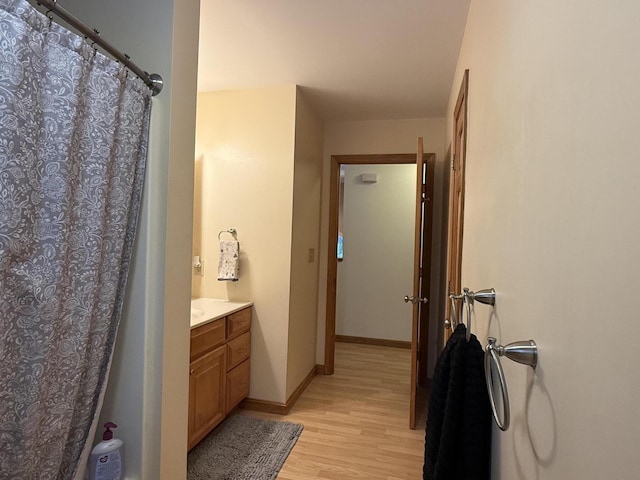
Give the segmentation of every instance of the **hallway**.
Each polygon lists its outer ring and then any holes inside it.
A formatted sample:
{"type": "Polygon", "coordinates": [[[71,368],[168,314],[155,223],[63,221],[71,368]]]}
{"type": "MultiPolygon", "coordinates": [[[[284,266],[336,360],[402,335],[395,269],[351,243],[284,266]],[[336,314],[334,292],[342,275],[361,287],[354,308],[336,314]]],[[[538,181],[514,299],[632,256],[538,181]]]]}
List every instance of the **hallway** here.
{"type": "Polygon", "coordinates": [[[287,416],[248,411],[241,412],[251,416],[302,423],[304,431],[279,474],[278,480],[334,479],[362,478],[372,480],[393,480],[421,478],[424,452],[424,416],[420,416],[418,429],[412,431],[408,427],[409,399],[410,350],[396,348],[344,343],[336,343],[336,363],[335,374],[331,376],[317,375],[287,416]]]}

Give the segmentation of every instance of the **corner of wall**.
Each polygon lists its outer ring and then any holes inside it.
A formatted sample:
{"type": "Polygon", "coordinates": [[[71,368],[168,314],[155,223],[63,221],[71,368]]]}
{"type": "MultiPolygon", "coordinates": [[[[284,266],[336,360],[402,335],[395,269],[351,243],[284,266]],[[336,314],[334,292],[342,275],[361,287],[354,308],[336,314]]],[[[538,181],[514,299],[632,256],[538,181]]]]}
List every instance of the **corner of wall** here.
{"type": "Polygon", "coordinates": [[[161,436],[158,478],[171,480],[185,478],[186,468],[188,410],[188,377],[186,373],[189,362],[189,317],[191,290],[191,260],[193,225],[193,203],[197,70],[198,33],[199,27],[199,0],[177,1],[173,6],[173,29],[169,155],[167,195],[166,257],[164,304],[164,329],[162,367],[162,389],[161,436]]]}
{"type": "Polygon", "coordinates": [[[301,87],[296,87],[296,102],[293,201],[291,259],[291,276],[289,312],[286,395],[287,399],[299,386],[315,367],[319,265],[318,260],[319,253],[323,141],[324,124],[305,97],[301,87]]]}

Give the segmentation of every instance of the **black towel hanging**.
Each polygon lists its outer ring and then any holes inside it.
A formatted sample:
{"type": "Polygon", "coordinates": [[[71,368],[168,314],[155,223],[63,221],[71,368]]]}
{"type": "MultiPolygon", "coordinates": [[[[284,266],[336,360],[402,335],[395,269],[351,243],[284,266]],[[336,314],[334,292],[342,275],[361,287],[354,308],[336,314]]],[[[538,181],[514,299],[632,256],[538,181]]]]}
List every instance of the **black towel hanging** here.
{"type": "Polygon", "coordinates": [[[484,352],[475,335],[471,334],[468,342],[466,327],[460,323],[447,343],[437,362],[432,383],[429,405],[425,441],[425,458],[423,472],[423,480],[490,480],[491,444],[491,410],[484,377],[484,352]]]}

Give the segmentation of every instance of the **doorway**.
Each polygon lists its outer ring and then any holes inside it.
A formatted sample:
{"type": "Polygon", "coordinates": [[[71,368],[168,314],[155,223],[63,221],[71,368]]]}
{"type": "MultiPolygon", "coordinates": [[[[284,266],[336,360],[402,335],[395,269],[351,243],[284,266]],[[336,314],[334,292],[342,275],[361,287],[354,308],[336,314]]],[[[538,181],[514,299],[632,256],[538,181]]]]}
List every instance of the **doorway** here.
{"type": "MultiPolygon", "coordinates": [[[[336,318],[338,290],[339,239],[349,243],[349,238],[340,236],[340,170],[342,166],[359,165],[384,165],[417,164],[417,154],[390,154],[386,155],[337,155],[331,157],[329,196],[329,213],[327,283],[327,298],[325,342],[324,374],[333,374],[335,367],[336,318]]],[[[412,333],[411,346],[415,353],[412,357],[412,381],[420,386],[427,385],[428,331],[428,307],[422,309],[420,318],[424,323],[420,329],[420,323],[412,325],[412,329],[417,331],[417,335],[412,333]],[[423,348],[419,348],[420,343],[423,348]]],[[[425,166],[416,177],[420,180],[415,190],[412,186],[412,193],[418,196],[418,204],[424,202],[430,205],[433,197],[433,171],[435,158],[435,154],[422,154],[420,164],[425,166]]],[[[417,243],[418,249],[424,248],[427,253],[424,269],[420,268],[426,278],[430,277],[431,226],[432,216],[431,208],[427,208],[424,220],[429,227],[425,232],[417,224],[414,230],[418,231],[419,238],[424,240],[417,243]]],[[[406,318],[411,319],[411,310],[406,309],[406,318]]],[[[411,417],[411,425],[415,425],[415,412],[411,417]]],[[[410,285],[406,294],[414,295],[410,285]]],[[[414,262],[414,258],[408,258],[412,266],[414,262]]],[[[402,296],[398,295],[397,301],[402,302],[402,296]]],[[[415,402],[412,402],[412,413],[414,410],[415,402]]],[[[374,211],[373,215],[380,213],[374,211]]],[[[408,256],[412,256],[413,250],[408,256]]]]}
{"type": "Polygon", "coordinates": [[[414,239],[414,217],[416,165],[412,164],[341,164],[340,169],[340,185],[338,227],[336,309],[336,341],[405,348],[411,349],[411,318],[407,314],[407,306],[399,300],[412,290],[414,239]]]}

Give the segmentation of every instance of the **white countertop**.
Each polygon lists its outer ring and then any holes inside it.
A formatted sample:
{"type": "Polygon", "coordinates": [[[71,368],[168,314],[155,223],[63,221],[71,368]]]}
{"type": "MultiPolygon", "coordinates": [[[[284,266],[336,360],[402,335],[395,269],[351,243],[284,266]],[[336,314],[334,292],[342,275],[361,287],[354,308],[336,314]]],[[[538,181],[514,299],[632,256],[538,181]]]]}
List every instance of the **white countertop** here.
{"type": "Polygon", "coordinates": [[[223,317],[253,305],[253,302],[242,302],[208,298],[191,299],[191,322],[190,324],[192,329],[196,327],[223,317]]]}

